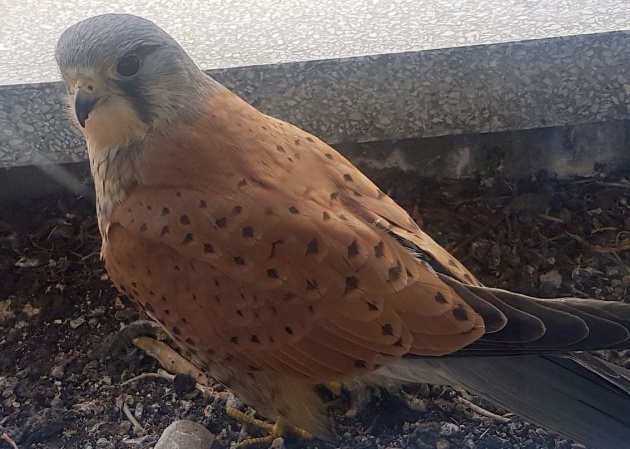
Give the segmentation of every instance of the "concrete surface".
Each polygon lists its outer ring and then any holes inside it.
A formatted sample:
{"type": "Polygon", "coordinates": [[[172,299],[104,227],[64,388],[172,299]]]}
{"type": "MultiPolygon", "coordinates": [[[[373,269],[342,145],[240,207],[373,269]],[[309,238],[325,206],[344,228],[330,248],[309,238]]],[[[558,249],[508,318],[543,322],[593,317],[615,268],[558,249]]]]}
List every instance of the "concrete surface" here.
{"type": "Polygon", "coordinates": [[[0,0],[0,131],[0,167],[77,163],[86,160],[82,135],[70,125],[64,100],[65,90],[58,79],[52,55],[56,39],[64,28],[81,19],[100,12],[133,12],[153,19],[173,34],[210,74],[262,111],[296,124],[331,143],[368,142],[512,131],[576,125],[630,119],[630,31],[619,31],[630,28],[630,2],[626,0],[503,0],[500,7],[492,0],[348,0],[340,3],[332,0],[152,1],[120,1],[0,0]]]}
{"type": "MultiPolygon", "coordinates": [[[[601,34],[391,54],[386,55],[211,70],[212,75],[262,111],[293,123],[330,143],[377,141],[476,133],[498,132],[598,122],[630,118],[630,31],[601,34]]],[[[71,126],[64,101],[65,89],[59,82],[14,86],[0,86],[0,167],[76,162],[85,160],[85,148],[80,132],[71,126]]]]}
{"type": "Polygon", "coordinates": [[[0,85],[46,82],[59,80],[53,57],[53,49],[60,32],[75,22],[93,15],[111,12],[133,13],[152,19],[174,36],[188,50],[203,69],[221,68],[395,53],[614,31],[630,29],[630,2],[626,0],[463,0],[222,0],[89,0],[0,0],[0,85]]]}

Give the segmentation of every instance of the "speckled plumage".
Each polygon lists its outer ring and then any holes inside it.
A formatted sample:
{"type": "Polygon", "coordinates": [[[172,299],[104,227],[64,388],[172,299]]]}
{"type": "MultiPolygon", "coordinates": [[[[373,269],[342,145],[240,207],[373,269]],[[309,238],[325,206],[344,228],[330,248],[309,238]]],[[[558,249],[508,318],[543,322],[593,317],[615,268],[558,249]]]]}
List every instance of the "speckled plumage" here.
{"type": "MultiPolygon", "coordinates": [[[[90,97],[89,116],[82,117],[97,192],[99,224],[103,238],[102,255],[112,282],[162,325],[192,361],[234,390],[239,397],[269,417],[279,417],[320,437],[328,436],[322,412],[324,407],[313,390],[318,383],[336,380],[384,381],[391,379],[462,384],[536,421],[539,405],[521,401],[522,395],[536,396],[536,384],[518,394],[520,382],[513,383],[514,390],[492,390],[512,381],[503,362],[486,356],[531,355],[629,345],[630,306],[586,300],[541,300],[483,287],[471,273],[421,230],[408,214],[330,146],[292,125],[264,115],[203,74],[163,31],[139,17],[109,15],[87,20],[65,32],[58,46],[58,60],[70,91],[83,102],[90,97]],[[138,51],[126,43],[125,28],[138,22],[151,42],[164,41],[165,52],[159,47],[142,56],[138,71],[125,79],[111,70],[117,59],[108,46],[121,40],[119,59],[138,51]],[[463,375],[451,365],[453,359],[459,368],[481,363],[489,370],[476,369],[463,375]],[[468,364],[465,357],[436,357],[449,354],[487,357],[468,364]],[[70,56],[83,37],[87,49],[70,56]],[[129,99],[129,89],[145,94],[129,99]],[[94,41],[94,36],[104,36],[102,45],[94,41]],[[115,36],[107,27],[114,23],[115,36]],[[165,103],[153,105],[157,97],[165,103]]],[[[553,415],[545,425],[585,440],[593,431],[553,415]]],[[[584,403],[598,412],[607,405],[564,394],[566,406],[584,403]]],[[[625,401],[629,386],[624,372],[617,384],[625,401]]],[[[627,435],[630,423],[622,422],[618,434],[627,435]]],[[[594,371],[591,361],[580,361],[594,371]]]]}

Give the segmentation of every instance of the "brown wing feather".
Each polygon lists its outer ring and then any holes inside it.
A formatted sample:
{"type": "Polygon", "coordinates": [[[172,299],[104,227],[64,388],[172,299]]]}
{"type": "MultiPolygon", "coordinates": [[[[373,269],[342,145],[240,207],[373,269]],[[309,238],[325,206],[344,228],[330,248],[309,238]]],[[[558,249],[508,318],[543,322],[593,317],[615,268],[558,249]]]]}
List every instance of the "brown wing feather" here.
{"type": "MultiPolygon", "coordinates": [[[[352,215],[342,216],[332,212],[324,219],[326,208],[314,201],[282,200],[278,194],[268,203],[241,201],[235,197],[216,197],[198,190],[138,189],[116,210],[104,259],[119,283],[172,330],[175,338],[195,338],[206,351],[211,349],[246,364],[322,380],[341,370],[347,376],[369,371],[389,357],[402,355],[412,347],[414,353],[450,353],[468,344],[483,334],[483,325],[474,311],[445,284],[383,231],[352,215]],[[331,333],[348,342],[331,370],[324,350],[317,357],[299,343],[307,336],[330,348],[335,341],[323,336],[331,333]],[[167,253],[149,276],[127,266],[134,260],[151,259],[162,253],[167,253]],[[197,315],[191,324],[190,312],[197,315]],[[431,340],[435,334],[445,338],[431,340]]],[[[251,186],[250,195],[261,187],[251,186]]]]}
{"type": "Polygon", "coordinates": [[[386,230],[414,244],[431,256],[451,273],[454,277],[462,282],[477,286],[482,285],[468,269],[424,232],[402,207],[385,194],[368,178],[364,175],[349,161],[319,139],[315,139],[312,145],[312,150],[320,155],[317,162],[326,167],[327,174],[336,181],[336,185],[344,194],[344,199],[347,208],[367,222],[386,230]]]}

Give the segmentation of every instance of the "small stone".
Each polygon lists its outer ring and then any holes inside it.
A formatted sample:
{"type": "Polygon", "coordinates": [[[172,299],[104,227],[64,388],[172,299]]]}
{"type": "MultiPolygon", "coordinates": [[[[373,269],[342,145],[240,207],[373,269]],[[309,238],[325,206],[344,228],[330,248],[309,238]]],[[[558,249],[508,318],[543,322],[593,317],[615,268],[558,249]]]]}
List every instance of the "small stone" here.
{"type": "Polygon", "coordinates": [[[226,402],[233,398],[233,394],[231,392],[227,391],[220,391],[217,396],[220,400],[226,402]]]}
{"type": "Polygon", "coordinates": [[[54,379],[60,379],[64,377],[66,364],[64,363],[60,363],[52,368],[50,374],[54,379]]]}
{"type": "Polygon", "coordinates": [[[415,442],[416,449],[435,449],[435,435],[439,433],[440,426],[436,423],[430,422],[428,423],[422,423],[417,426],[413,431],[409,439],[410,443],[415,442]]]}
{"type": "Polygon", "coordinates": [[[452,436],[458,434],[460,431],[460,427],[457,425],[453,423],[445,423],[441,426],[440,431],[440,435],[443,436],[452,436]]]}
{"type": "Polygon", "coordinates": [[[90,315],[93,317],[100,317],[105,315],[105,308],[101,306],[99,307],[97,307],[91,310],[90,315]]]}
{"type": "Polygon", "coordinates": [[[86,320],[85,319],[85,318],[81,316],[73,320],[70,320],[69,324],[72,329],[76,329],[84,324],[86,320]]]}
{"type": "Polygon", "coordinates": [[[610,278],[611,277],[615,277],[620,275],[621,273],[621,269],[617,266],[607,266],[605,269],[606,276],[610,278]]]}
{"type": "Polygon", "coordinates": [[[134,417],[138,420],[142,419],[144,412],[144,407],[142,403],[138,403],[135,405],[134,412],[134,417]]]}
{"type": "Polygon", "coordinates": [[[562,277],[558,270],[553,270],[549,272],[541,275],[539,279],[541,283],[547,284],[552,286],[556,288],[560,287],[562,283],[562,277]]]}
{"type": "Polygon", "coordinates": [[[116,446],[113,446],[115,445],[105,438],[99,438],[96,443],[96,447],[102,449],[112,449],[116,446]]]}
{"type": "Polygon", "coordinates": [[[214,435],[200,424],[187,420],[178,420],[169,425],[164,431],[154,449],[207,449],[211,447],[214,440],[214,435]]]}
{"type": "Polygon", "coordinates": [[[420,398],[416,397],[411,397],[408,401],[408,405],[410,409],[416,411],[420,413],[427,413],[428,411],[428,407],[426,401],[420,398]]]}
{"type": "Polygon", "coordinates": [[[239,399],[233,395],[232,395],[227,398],[226,403],[226,407],[232,407],[242,411],[245,409],[245,404],[239,399]]]}
{"type": "Polygon", "coordinates": [[[284,439],[281,437],[277,437],[279,438],[275,438],[270,446],[270,449],[284,449],[285,445],[284,444],[284,439]]]}
{"type": "Polygon", "coordinates": [[[23,131],[30,133],[34,132],[35,130],[35,128],[31,125],[27,124],[23,122],[18,122],[17,125],[17,127],[23,131]]]}
{"type": "Polygon", "coordinates": [[[450,442],[444,439],[441,439],[436,442],[436,449],[449,449],[450,447],[450,442]]]}

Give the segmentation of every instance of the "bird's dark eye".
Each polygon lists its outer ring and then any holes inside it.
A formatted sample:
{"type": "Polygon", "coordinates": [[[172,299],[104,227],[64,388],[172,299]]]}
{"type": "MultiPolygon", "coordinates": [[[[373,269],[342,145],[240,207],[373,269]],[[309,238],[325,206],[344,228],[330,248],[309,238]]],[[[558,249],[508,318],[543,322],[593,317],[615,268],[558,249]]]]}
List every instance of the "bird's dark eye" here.
{"type": "Polygon", "coordinates": [[[138,57],[134,55],[129,56],[125,57],[118,62],[116,69],[119,74],[124,77],[130,77],[136,74],[140,67],[140,61],[138,57]]]}

